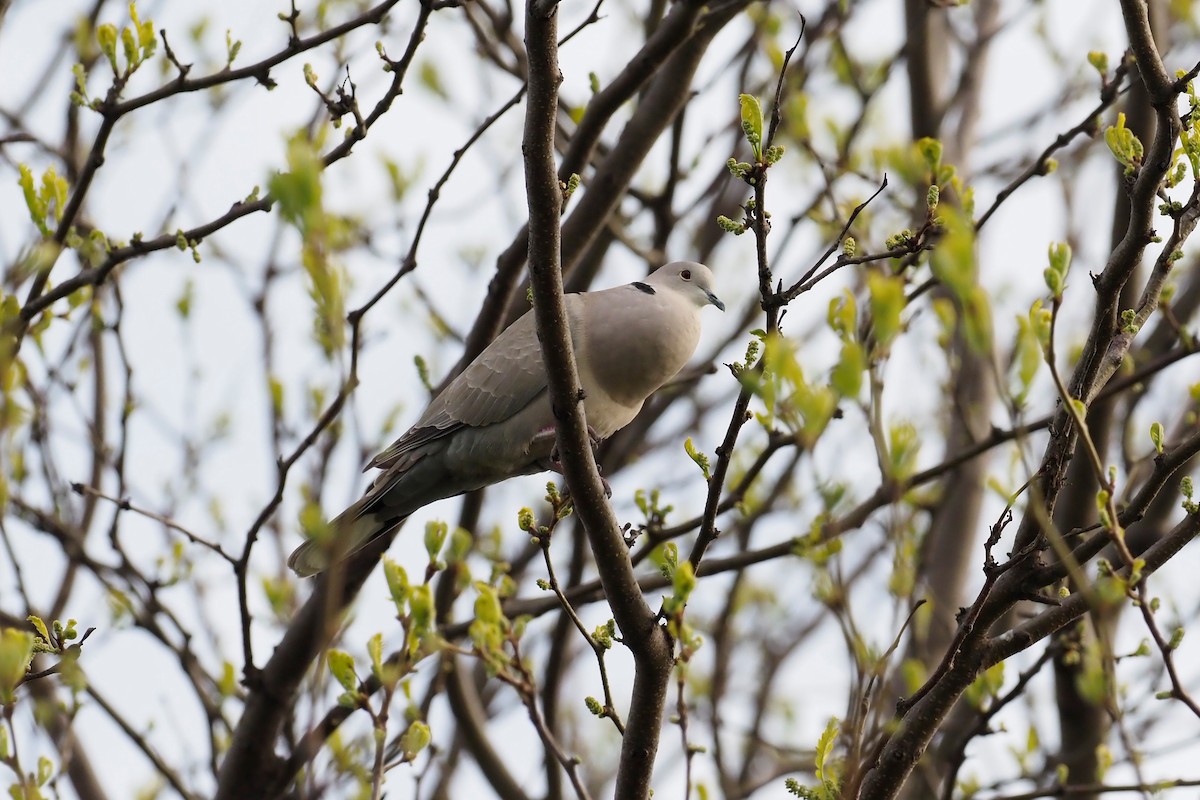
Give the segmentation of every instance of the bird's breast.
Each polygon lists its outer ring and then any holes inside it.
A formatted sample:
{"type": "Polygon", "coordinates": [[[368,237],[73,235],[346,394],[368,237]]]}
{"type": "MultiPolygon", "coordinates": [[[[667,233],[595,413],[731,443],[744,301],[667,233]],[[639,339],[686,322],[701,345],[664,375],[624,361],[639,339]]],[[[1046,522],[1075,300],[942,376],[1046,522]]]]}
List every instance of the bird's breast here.
{"type": "Polygon", "coordinates": [[[605,304],[604,319],[593,313],[574,338],[589,424],[602,436],[607,436],[630,422],[648,397],[678,373],[692,357],[699,339],[700,330],[699,309],[689,304],[679,302],[664,293],[652,295],[631,294],[631,302],[623,304],[605,304]]]}

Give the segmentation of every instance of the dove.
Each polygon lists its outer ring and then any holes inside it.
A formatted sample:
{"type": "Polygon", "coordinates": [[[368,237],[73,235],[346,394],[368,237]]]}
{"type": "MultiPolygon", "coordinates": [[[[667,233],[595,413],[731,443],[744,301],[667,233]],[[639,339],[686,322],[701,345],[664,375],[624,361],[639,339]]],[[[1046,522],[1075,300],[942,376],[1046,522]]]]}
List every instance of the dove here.
{"type": "MultiPolygon", "coordinates": [[[[363,496],[329,523],[329,536],[305,542],[291,554],[287,564],[301,576],[311,576],[350,556],[427,504],[501,482],[509,477],[559,470],[555,453],[556,422],[547,387],[546,375],[532,309],[507,328],[464,369],[430,404],[415,424],[390,446],[374,457],[363,470],[382,469],[363,496]]],[[[699,341],[702,309],[710,304],[723,311],[725,306],[712,291],[712,274],[705,265],[680,260],[658,268],[643,281],[564,297],[590,435],[598,443],[633,421],[649,396],[673,378],[692,357],[699,341]]]]}

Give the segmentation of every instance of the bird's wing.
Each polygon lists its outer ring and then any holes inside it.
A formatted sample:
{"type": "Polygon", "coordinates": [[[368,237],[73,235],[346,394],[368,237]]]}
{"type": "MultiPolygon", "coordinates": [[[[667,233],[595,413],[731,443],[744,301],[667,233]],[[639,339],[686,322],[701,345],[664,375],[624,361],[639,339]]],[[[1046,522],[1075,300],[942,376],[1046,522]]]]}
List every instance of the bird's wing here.
{"type": "Polygon", "coordinates": [[[366,468],[389,468],[420,447],[466,427],[481,427],[498,424],[512,417],[526,407],[546,389],[546,377],[532,312],[527,312],[494,340],[430,405],[415,425],[388,448],[374,457],[366,468]]]}

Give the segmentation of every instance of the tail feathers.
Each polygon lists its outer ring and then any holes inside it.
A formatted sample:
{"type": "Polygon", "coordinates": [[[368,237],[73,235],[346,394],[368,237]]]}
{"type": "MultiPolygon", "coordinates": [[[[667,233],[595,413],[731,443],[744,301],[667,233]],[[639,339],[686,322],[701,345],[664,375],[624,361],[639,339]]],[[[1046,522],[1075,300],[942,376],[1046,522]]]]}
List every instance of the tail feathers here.
{"type": "Polygon", "coordinates": [[[288,566],[301,577],[308,577],[321,573],[332,565],[340,563],[357,553],[368,545],[378,536],[390,530],[400,523],[402,519],[388,518],[372,513],[363,513],[360,500],[330,522],[330,533],[323,541],[311,540],[305,542],[293,551],[288,560],[288,566]]]}

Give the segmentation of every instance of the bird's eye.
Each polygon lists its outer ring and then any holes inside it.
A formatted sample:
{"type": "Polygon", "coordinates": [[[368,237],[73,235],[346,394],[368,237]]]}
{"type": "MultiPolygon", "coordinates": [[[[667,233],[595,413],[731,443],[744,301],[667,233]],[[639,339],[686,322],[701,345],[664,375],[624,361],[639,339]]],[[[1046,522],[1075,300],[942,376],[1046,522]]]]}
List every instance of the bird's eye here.
{"type": "Polygon", "coordinates": [[[683,280],[688,281],[692,279],[692,274],[690,270],[684,269],[680,274],[680,276],[683,280]]]}

